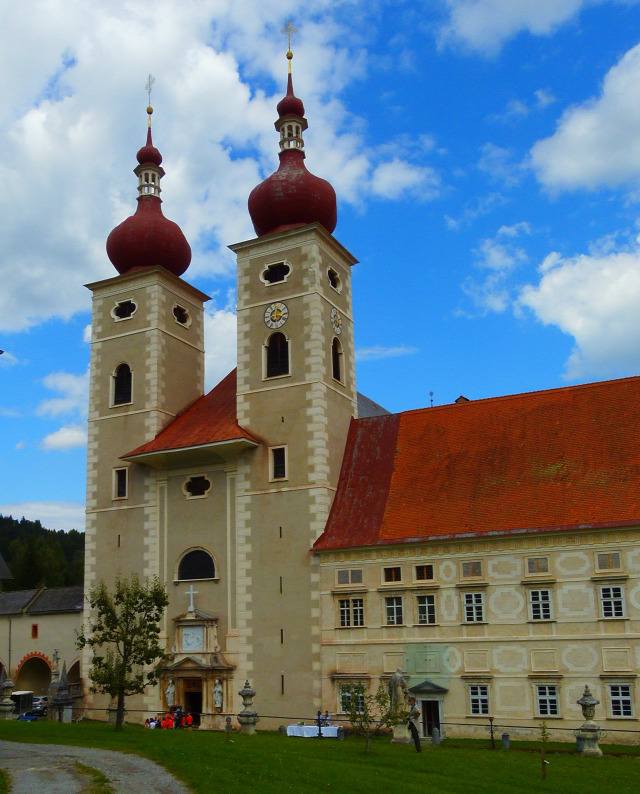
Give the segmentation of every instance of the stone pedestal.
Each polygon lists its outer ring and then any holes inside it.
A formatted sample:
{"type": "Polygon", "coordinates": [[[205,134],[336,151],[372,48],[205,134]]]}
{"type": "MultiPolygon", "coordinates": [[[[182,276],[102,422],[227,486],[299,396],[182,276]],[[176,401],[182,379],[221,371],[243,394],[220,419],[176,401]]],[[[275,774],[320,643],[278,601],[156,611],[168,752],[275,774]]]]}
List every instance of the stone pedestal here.
{"type": "Polygon", "coordinates": [[[252,700],[256,693],[251,687],[247,679],[242,690],[238,693],[242,698],[244,707],[237,717],[241,727],[241,733],[249,735],[255,735],[256,731],[255,726],[260,719],[256,711],[252,709],[252,700]]]}
{"type": "Polygon", "coordinates": [[[390,743],[396,743],[407,744],[412,742],[407,725],[403,723],[400,723],[393,726],[393,737],[390,743]]]}
{"type": "Polygon", "coordinates": [[[581,754],[585,756],[598,757],[602,756],[602,751],[599,747],[599,740],[601,733],[599,726],[595,723],[593,719],[595,715],[595,706],[600,703],[589,691],[588,685],[585,685],[585,690],[582,697],[577,702],[581,707],[585,721],[576,734],[577,737],[578,747],[582,746],[581,754]]]}
{"type": "Polygon", "coordinates": [[[14,713],[15,707],[15,703],[10,697],[14,687],[13,681],[9,678],[5,677],[1,684],[2,698],[0,701],[0,720],[5,720],[14,719],[18,716],[14,713]]]}

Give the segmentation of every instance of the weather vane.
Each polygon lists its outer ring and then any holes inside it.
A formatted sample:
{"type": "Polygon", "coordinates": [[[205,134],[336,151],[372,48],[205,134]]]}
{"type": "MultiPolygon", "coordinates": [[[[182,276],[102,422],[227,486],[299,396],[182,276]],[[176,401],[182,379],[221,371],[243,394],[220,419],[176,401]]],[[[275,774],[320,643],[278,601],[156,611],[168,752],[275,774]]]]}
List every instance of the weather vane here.
{"type": "Polygon", "coordinates": [[[148,95],[148,105],[147,112],[149,116],[149,126],[151,126],[151,114],[153,113],[153,109],[151,105],[151,94],[153,85],[155,81],[153,75],[149,74],[145,87],[145,89],[148,95]]]}
{"type": "Polygon", "coordinates": [[[294,34],[298,32],[298,28],[294,26],[290,20],[288,20],[284,28],[279,31],[287,36],[288,45],[287,58],[289,62],[289,72],[291,72],[291,62],[293,55],[291,49],[291,41],[294,34]]]}

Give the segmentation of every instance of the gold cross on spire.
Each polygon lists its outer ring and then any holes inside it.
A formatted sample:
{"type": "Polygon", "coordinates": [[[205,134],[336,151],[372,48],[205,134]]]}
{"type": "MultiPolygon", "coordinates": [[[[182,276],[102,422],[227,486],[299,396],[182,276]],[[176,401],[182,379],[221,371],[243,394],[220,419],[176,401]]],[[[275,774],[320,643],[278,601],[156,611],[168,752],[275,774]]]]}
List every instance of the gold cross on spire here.
{"type": "Polygon", "coordinates": [[[145,88],[148,95],[148,103],[147,112],[149,116],[149,127],[151,127],[151,114],[153,113],[153,109],[151,105],[151,93],[155,78],[149,73],[145,88]]]}
{"type": "Polygon", "coordinates": [[[293,57],[293,54],[291,50],[291,41],[294,34],[298,32],[298,28],[294,26],[290,20],[288,20],[284,28],[279,31],[287,36],[288,46],[288,50],[286,56],[289,62],[289,74],[291,71],[291,61],[293,57]]]}

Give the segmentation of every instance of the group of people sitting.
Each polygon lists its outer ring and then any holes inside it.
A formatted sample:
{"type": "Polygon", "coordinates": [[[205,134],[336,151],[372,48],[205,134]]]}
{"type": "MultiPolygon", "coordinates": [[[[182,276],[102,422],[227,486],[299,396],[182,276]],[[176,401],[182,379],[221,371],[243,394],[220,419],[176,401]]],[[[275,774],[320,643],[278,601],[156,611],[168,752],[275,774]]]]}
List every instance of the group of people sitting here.
{"type": "Polygon", "coordinates": [[[193,722],[193,715],[190,713],[184,714],[179,706],[162,716],[158,715],[145,720],[145,727],[152,729],[171,729],[186,728],[191,729],[193,722]]]}
{"type": "Polygon", "coordinates": [[[327,709],[324,714],[319,710],[316,717],[316,724],[321,727],[324,726],[331,726],[331,716],[327,709]]]}

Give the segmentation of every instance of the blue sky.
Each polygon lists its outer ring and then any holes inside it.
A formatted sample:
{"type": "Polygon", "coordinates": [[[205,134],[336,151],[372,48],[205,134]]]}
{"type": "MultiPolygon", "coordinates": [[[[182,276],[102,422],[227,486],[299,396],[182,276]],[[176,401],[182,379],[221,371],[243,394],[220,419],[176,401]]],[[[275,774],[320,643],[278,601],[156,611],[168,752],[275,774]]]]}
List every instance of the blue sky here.
{"type": "Polygon", "coordinates": [[[252,187],[277,167],[276,104],[285,91],[286,41],[279,30],[290,17],[300,29],[293,42],[295,92],[304,100],[309,127],[305,136],[308,169],[332,182],[340,199],[336,236],[360,261],[353,271],[358,389],[394,411],[444,403],[561,386],[640,373],[640,229],[640,1],[625,0],[317,0],[313,5],[284,0],[185,0],[181,2],[38,0],[20,7],[8,3],[0,39],[0,182],[0,275],[0,484],[0,513],[39,518],[51,528],[83,528],[90,293],[82,285],[115,274],[103,248],[109,231],[136,208],[135,154],[146,136],[146,78],[153,73],[154,142],[164,155],[163,211],[182,226],[195,254],[186,278],[212,296],[207,318],[207,378],[209,388],[234,366],[235,300],[234,260],[226,245],[253,237],[245,202],[252,187]]]}

